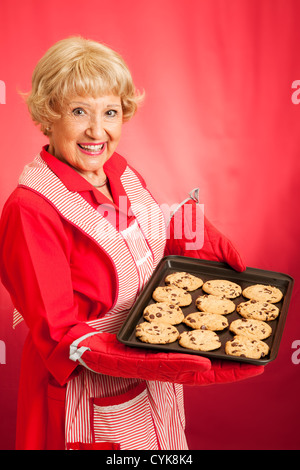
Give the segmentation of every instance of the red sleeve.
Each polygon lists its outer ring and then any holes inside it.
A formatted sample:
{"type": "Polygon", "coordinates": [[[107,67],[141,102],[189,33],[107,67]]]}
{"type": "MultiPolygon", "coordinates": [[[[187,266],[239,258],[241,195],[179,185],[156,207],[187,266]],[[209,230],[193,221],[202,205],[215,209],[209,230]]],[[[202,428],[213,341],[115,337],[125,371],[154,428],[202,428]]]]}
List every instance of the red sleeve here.
{"type": "Polygon", "coordinates": [[[7,201],[3,211],[0,227],[0,241],[1,279],[10,294],[14,305],[22,315],[31,333],[33,341],[49,371],[59,383],[64,384],[76,367],[75,363],[69,359],[69,346],[73,339],[77,338],[88,332],[93,330],[84,323],[77,321],[78,313],[73,291],[70,266],[70,249],[68,239],[63,228],[62,222],[58,214],[50,204],[32,191],[18,188],[7,201]]]}

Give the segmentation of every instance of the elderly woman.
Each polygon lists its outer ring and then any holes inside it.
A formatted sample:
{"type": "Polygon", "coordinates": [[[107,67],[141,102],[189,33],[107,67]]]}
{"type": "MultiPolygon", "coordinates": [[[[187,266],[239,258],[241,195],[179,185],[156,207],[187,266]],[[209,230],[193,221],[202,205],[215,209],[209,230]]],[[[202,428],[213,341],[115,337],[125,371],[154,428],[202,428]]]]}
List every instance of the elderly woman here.
{"type": "MultiPolygon", "coordinates": [[[[243,270],[244,266],[233,246],[205,218],[205,235],[203,248],[188,252],[183,241],[174,236],[174,226],[170,229],[168,238],[162,212],[147,189],[144,181],[116,150],[120,140],[123,123],[134,115],[141,97],[136,93],[129,70],[121,57],[110,49],[96,42],[75,37],[60,41],[48,50],[35,69],[28,104],[33,119],[50,141],[23,171],[18,186],[5,204],[1,221],[1,278],[11,296],[15,308],[16,324],[24,318],[29,330],[23,352],[19,393],[16,448],[24,449],[187,449],[184,427],[183,386],[232,381],[262,373],[262,367],[246,366],[228,362],[224,365],[199,356],[149,352],[126,347],[117,341],[116,334],[139,293],[164,254],[176,254],[226,261],[237,270],[243,270]],[[155,220],[155,227],[149,227],[149,219],[155,220]]],[[[195,213],[195,202],[191,199],[189,203],[195,213]]]]}

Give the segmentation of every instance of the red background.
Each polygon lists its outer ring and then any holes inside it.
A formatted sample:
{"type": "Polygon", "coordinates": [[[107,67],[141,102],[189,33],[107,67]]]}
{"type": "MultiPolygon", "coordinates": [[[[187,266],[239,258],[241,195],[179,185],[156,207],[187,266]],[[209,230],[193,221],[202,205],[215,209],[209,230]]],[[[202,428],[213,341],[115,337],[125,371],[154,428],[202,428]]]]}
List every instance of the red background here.
{"type": "MultiPolygon", "coordinates": [[[[14,188],[24,164],[32,160],[46,140],[33,125],[18,91],[29,91],[32,71],[37,61],[55,41],[71,35],[80,35],[106,43],[120,52],[130,65],[137,87],[146,89],[146,101],[136,117],[125,125],[123,137],[119,150],[142,174],[159,202],[172,204],[181,201],[192,188],[198,185],[206,216],[236,244],[248,266],[287,273],[296,279],[293,297],[278,357],[267,366],[262,376],[235,384],[186,389],[187,434],[191,449],[299,449],[299,361],[292,361],[293,341],[300,341],[300,329],[298,315],[299,295],[299,192],[300,106],[292,102],[292,83],[300,78],[299,29],[300,2],[296,0],[128,0],[101,1],[93,0],[52,0],[48,2],[35,0],[2,0],[0,7],[0,78],[6,85],[6,101],[0,96],[0,148],[1,168],[0,207],[14,188]]],[[[16,404],[20,357],[26,329],[24,324],[12,330],[12,306],[8,295],[1,285],[0,290],[1,325],[0,336],[6,347],[6,361],[0,365],[0,449],[14,448],[16,404]]]]}

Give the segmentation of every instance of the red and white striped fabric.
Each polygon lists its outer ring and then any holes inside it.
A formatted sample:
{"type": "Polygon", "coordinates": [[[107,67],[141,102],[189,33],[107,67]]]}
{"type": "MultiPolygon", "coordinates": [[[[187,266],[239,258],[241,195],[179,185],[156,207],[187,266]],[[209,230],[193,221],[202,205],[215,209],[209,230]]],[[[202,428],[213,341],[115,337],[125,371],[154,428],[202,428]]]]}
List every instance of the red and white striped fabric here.
{"type": "Polygon", "coordinates": [[[117,444],[120,440],[126,449],[135,449],[137,435],[143,435],[143,439],[145,444],[145,448],[152,449],[156,448],[156,436],[152,421],[151,411],[147,394],[146,384],[142,383],[124,397],[125,403],[122,396],[95,399],[93,403],[93,414],[92,418],[94,425],[94,441],[105,440],[114,440],[117,444]],[[123,423],[127,423],[126,427],[123,423]],[[131,426],[134,422],[134,427],[131,426]]]}
{"type": "MultiPolygon", "coordinates": [[[[187,448],[184,430],[185,424],[182,385],[158,382],[144,382],[138,379],[123,379],[94,373],[84,368],[82,373],[68,383],[66,397],[66,448],[75,448],[80,443],[93,446],[103,442],[117,443],[122,450],[134,449],[138,450],[149,449],[178,450],[187,448]]],[[[52,203],[61,215],[100,245],[110,258],[115,267],[118,284],[118,291],[113,308],[103,318],[87,323],[97,330],[116,333],[122,324],[138,295],[162,257],[164,252],[166,227],[160,208],[132,170],[127,166],[121,177],[121,182],[129,199],[135,219],[130,226],[119,232],[77,193],[69,191],[60,180],[49,168],[39,155],[35,160],[25,168],[19,183],[38,192],[52,203]]]]}

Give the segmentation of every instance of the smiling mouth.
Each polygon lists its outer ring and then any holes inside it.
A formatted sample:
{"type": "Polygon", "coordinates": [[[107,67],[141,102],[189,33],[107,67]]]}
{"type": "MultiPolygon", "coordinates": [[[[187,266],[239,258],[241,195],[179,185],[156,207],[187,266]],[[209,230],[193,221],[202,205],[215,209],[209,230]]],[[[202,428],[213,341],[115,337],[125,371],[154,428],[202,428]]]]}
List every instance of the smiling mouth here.
{"type": "Polygon", "coordinates": [[[98,144],[78,144],[78,145],[83,152],[87,154],[93,155],[97,155],[101,154],[104,150],[106,145],[105,141],[104,143],[98,144]]]}

